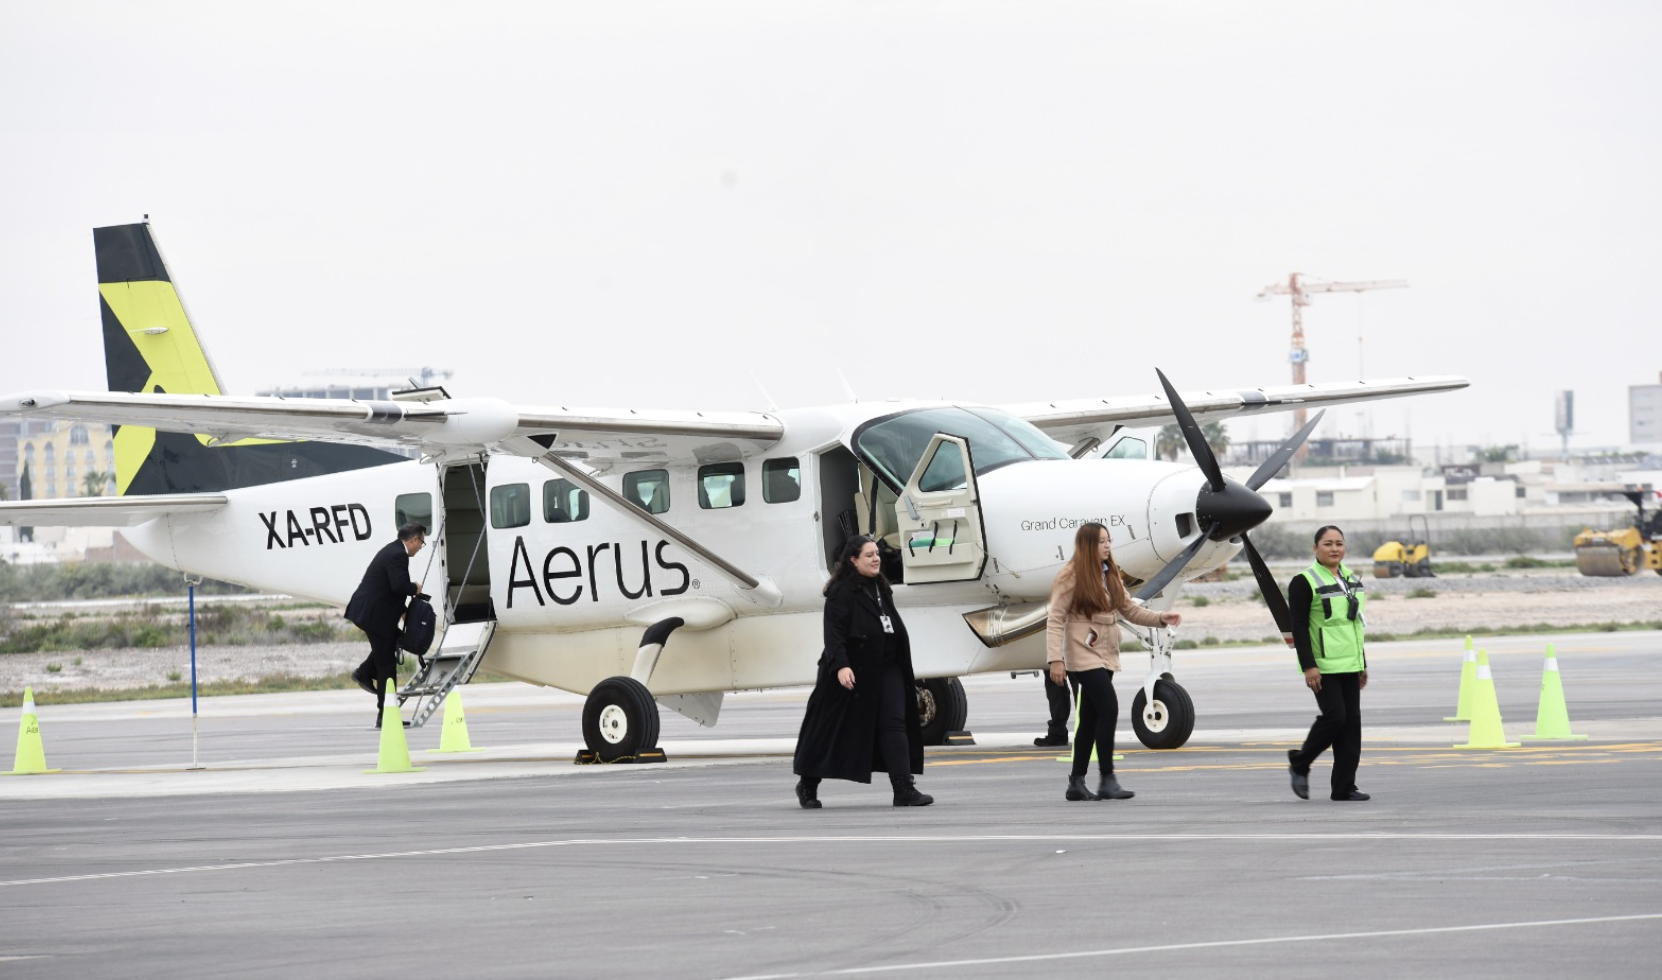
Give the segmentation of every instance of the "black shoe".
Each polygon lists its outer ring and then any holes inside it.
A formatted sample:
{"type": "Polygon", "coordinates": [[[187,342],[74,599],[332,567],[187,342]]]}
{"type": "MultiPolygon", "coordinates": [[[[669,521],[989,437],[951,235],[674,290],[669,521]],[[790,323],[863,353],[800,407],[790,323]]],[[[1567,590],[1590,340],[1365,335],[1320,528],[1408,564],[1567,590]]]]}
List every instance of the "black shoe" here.
{"type": "Polygon", "coordinates": [[[1335,801],[1352,801],[1356,802],[1367,801],[1371,799],[1371,795],[1352,789],[1349,793],[1340,795],[1334,795],[1330,798],[1335,801]]]}
{"type": "Polygon", "coordinates": [[[1037,747],[1065,747],[1070,743],[1066,733],[1058,735],[1048,734],[1045,736],[1035,738],[1033,744],[1037,747]]]}
{"type": "MultiPolygon", "coordinates": [[[[1292,790],[1299,799],[1309,799],[1309,787],[1308,772],[1301,773],[1290,763],[1289,768],[1292,790]]],[[[1292,749],[1288,753],[1290,761],[1294,753],[1292,749]]]]}
{"type": "Polygon", "coordinates": [[[1068,780],[1068,786],[1064,796],[1067,801],[1093,801],[1099,799],[1098,795],[1090,791],[1086,785],[1084,776],[1070,776],[1068,780]]]}
{"type": "Polygon", "coordinates": [[[374,695],[378,692],[368,679],[364,676],[362,667],[353,670],[351,674],[351,679],[363,690],[367,693],[374,695]]]}
{"type": "Polygon", "coordinates": [[[1101,777],[1097,791],[1097,798],[1104,800],[1122,800],[1134,798],[1134,792],[1122,788],[1113,773],[1104,773],[1101,777]]]}
{"type": "Polygon", "coordinates": [[[904,783],[893,783],[893,807],[925,806],[931,805],[934,801],[933,797],[919,792],[909,779],[904,783]]]}
{"type": "Polygon", "coordinates": [[[813,809],[822,808],[822,803],[817,798],[817,786],[810,786],[804,781],[799,781],[795,788],[795,792],[801,807],[807,809],[813,809]]]}

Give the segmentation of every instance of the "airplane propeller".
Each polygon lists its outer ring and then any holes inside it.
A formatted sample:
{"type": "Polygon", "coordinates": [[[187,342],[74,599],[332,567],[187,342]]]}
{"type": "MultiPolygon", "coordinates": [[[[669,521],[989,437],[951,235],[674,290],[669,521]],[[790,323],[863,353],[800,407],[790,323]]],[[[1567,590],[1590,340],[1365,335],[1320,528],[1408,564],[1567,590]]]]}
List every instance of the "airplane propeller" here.
{"type": "Polygon", "coordinates": [[[1204,531],[1176,557],[1137,590],[1136,598],[1145,600],[1159,593],[1177,576],[1207,541],[1222,541],[1239,536],[1266,604],[1287,642],[1291,644],[1292,615],[1281,590],[1246,533],[1266,520],[1273,510],[1257,490],[1278,472],[1311,434],[1325,413],[1321,411],[1277,449],[1242,485],[1225,477],[1191,412],[1163,373],[1157,369],[1157,373],[1192,456],[1207,479],[1196,500],[1196,517],[1204,531]]]}

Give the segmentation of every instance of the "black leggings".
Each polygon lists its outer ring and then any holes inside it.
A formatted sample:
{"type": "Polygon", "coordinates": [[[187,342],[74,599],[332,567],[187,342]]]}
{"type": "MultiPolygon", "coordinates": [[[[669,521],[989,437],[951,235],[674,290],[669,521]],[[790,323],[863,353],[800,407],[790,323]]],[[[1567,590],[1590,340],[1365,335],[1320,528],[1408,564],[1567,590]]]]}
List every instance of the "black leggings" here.
{"type": "Polygon", "coordinates": [[[1094,746],[1099,759],[1099,771],[1104,774],[1112,773],[1118,706],[1113,684],[1113,672],[1104,667],[1079,671],[1069,671],[1068,676],[1078,690],[1078,722],[1072,759],[1071,776],[1085,776],[1094,746]]]}

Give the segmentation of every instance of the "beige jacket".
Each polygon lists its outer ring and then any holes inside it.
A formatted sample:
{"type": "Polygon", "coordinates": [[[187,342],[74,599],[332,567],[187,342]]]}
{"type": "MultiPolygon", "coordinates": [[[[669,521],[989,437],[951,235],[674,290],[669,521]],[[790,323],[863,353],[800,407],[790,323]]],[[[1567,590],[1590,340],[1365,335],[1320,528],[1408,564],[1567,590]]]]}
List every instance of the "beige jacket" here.
{"type": "Polygon", "coordinates": [[[1135,625],[1158,626],[1163,624],[1162,614],[1135,604],[1129,600],[1118,612],[1104,612],[1087,619],[1073,617],[1068,611],[1074,589],[1071,575],[1065,570],[1057,576],[1050,599],[1047,623],[1047,663],[1063,662],[1066,670],[1075,671],[1104,667],[1111,671],[1120,670],[1120,631],[1116,621],[1121,617],[1135,625]]]}

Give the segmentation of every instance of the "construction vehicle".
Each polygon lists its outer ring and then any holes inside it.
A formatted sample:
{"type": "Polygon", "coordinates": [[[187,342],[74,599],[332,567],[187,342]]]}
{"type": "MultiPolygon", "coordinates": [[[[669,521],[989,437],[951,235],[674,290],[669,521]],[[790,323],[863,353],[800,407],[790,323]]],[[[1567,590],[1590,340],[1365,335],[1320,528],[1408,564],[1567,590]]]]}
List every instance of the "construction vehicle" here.
{"type": "Polygon", "coordinates": [[[1410,515],[1408,540],[1415,539],[1415,518],[1418,518],[1419,532],[1417,543],[1409,544],[1394,540],[1385,542],[1373,554],[1374,567],[1373,572],[1375,578],[1413,577],[1435,577],[1430,562],[1429,528],[1428,521],[1424,515],[1410,515]]]}
{"type": "Polygon", "coordinates": [[[1647,490],[1625,490],[1621,494],[1636,505],[1637,515],[1634,525],[1621,530],[1607,531],[1584,530],[1574,538],[1573,546],[1578,570],[1585,576],[1610,577],[1633,575],[1646,567],[1662,574],[1662,492],[1647,490]],[[1647,515],[1646,500],[1652,502],[1653,508],[1647,515]]]}

